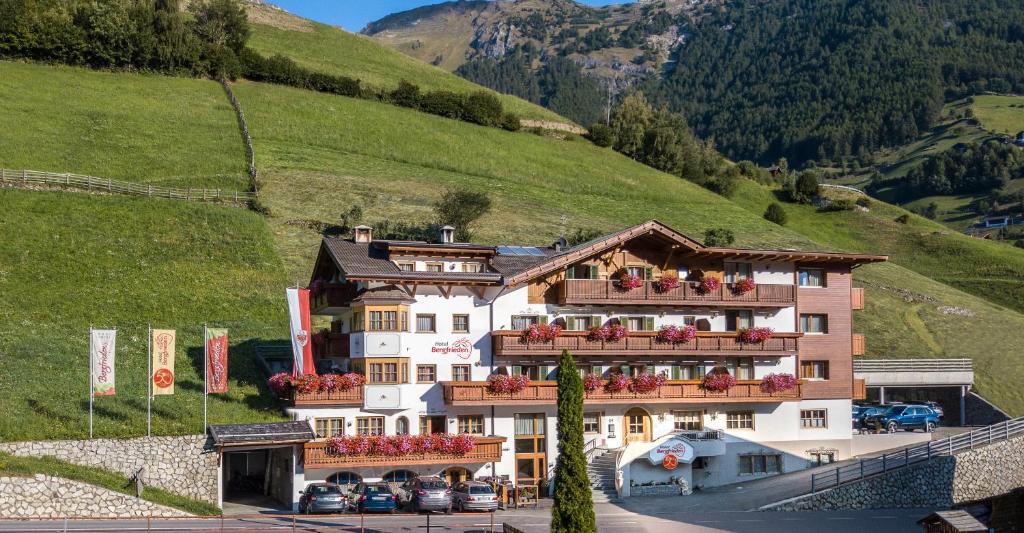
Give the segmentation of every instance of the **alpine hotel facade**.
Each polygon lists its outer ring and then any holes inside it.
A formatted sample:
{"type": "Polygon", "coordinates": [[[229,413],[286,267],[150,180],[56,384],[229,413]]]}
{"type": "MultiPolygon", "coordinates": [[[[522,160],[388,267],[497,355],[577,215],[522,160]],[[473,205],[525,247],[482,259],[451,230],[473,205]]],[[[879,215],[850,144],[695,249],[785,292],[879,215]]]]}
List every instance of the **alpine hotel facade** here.
{"type": "Polygon", "coordinates": [[[863,304],[863,294],[852,286],[852,270],[861,264],[887,260],[885,256],[708,247],[654,220],[570,248],[560,241],[550,247],[490,246],[453,242],[454,228],[443,227],[437,243],[374,240],[371,227],[358,226],[353,239],[324,238],[312,275],[311,313],[331,318],[330,333],[321,333],[313,348],[319,371],[362,373],[366,384],[341,392],[291,393],[288,411],[296,420],[308,420],[319,438],[305,445],[301,466],[305,483],[328,480],[346,484],[360,480],[400,482],[414,475],[438,474],[453,480],[505,476],[518,485],[533,485],[552,475],[557,452],[555,371],[561,350],[569,350],[593,389],[586,393],[584,429],[588,446],[616,450],[619,493],[628,497],[630,485],[684,478],[690,487],[713,486],[790,471],[851,456],[851,402],[860,392],[852,373],[852,357],[863,353],[864,338],[853,333],[853,315],[863,304]],[[470,433],[476,440],[472,451],[462,454],[418,453],[400,457],[337,454],[330,449],[330,436],[470,433]],[[684,440],[694,453],[671,469],[647,459],[648,451],[670,439],[684,440]],[[529,383],[498,392],[487,380],[525,374],[529,383]],[[659,378],[645,389],[607,385],[645,375],[659,378]],[[728,373],[735,381],[728,389],[709,387],[705,377],[728,373]],[[791,381],[782,387],[766,386],[764,377],[783,375],[791,381]]]}

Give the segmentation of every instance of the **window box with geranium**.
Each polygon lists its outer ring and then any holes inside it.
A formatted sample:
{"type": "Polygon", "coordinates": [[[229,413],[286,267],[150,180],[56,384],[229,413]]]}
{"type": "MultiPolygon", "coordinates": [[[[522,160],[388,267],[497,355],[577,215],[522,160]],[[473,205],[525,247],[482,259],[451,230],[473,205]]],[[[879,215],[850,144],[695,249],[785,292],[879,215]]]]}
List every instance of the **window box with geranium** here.
{"type": "Polygon", "coordinates": [[[738,331],[737,336],[740,341],[747,344],[753,344],[762,343],[773,338],[773,329],[766,327],[754,327],[752,328],[742,329],[738,331]]]}
{"type": "Polygon", "coordinates": [[[627,271],[623,270],[619,272],[616,284],[620,290],[627,291],[640,287],[643,283],[643,280],[639,275],[631,274],[627,271]]]}
{"type": "Polygon", "coordinates": [[[733,292],[737,295],[743,295],[752,292],[756,289],[756,284],[752,278],[745,278],[733,284],[733,292]]]}
{"type": "Polygon", "coordinates": [[[363,435],[331,437],[328,441],[328,450],[332,455],[353,456],[375,456],[398,457],[421,454],[437,454],[461,456],[474,450],[476,443],[475,438],[468,434],[433,434],[417,436],[405,435],[385,436],[381,435],[371,436],[363,435]]]}
{"type": "Polygon", "coordinates": [[[618,323],[614,323],[590,329],[588,333],[588,339],[592,341],[600,341],[615,342],[626,337],[629,333],[624,326],[618,323]]]}
{"type": "Polygon", "coordinates": [[[611,393],[617,393],[627,390],[630,384],[630,380],[623,373],[612,373],[604,386],[605,391],[611,393]]]}
{"type": "Polygon", "coordinates": [[[654,374],[645,372],[633,377],[630,381],[629,388],[633,393],[645,394],[653,392],[663,386],[666,380],[664,374],[654,374]]]}
{"type": "Polygon", "coordinates": [[[530,384],[529,378],[525,375],[519,375],[511,376],[503,374],[495,374],[488,377],[488,383],[487,390],[493,394],[512,394],[521,392],[527,388],[530,384]]]}
{"type": "Polygon", "coordinates": [[[586,393],[590,393],[594,392],[601,388],[603,384],[603,381],[600,375],[591,373],[584,376],[583,383],[583,387],[586,393]]]}
{"type": "Polygon", "coordinates": [[[664,275],[656,282],[655,286],[658,292],[662,293],[666,293],[680,287],[681,285],[679,278],[673,275],[664,275]]]}
{"type": "Polygon", "coordinates": [[[344,392],[363,385],[366,377],[357,373],[313,375],[304,375],[297,377],[293,377],[286,373],[279,373],[269,377],[268,386],[277,396],[284,396],[294,391],[303,394],[310,394],[318,392],[344,392]]]}
{"type": "Polygon", "coordinates": [[[720,282],[717,278],[711,277],[703,277],[697,286],[697,290],[700,294],[707,295],[713,293],[718,290],[720,286],[720,282]]]}
{"type": "Polygon", "coordinates": [[[673,344],[686,343],[692,341],[696,336],[696,327],[692,325],[684,325],[682,326],[670,325],[661,328],[657,333],[656,340],[660,343],[669,343],[673,344]]]}
{"type": "Polygon", "coordinates": [[[705,376],[702,381],[701,386],[704,389],[711,392],[725,392],[737,384],[736,379],[726,371],[712,371],[705,376]]]}
{"type": "Polygon", "coordinates": [[[761,392],[771,394],[788,391],[796,388],[798,382],[794,375],[786,373],[770,373],[763,377],[760,386],[761,392]]]}
{"type": "Polygon", "coordinates": [[[522,331],[522,339],[531,343],[541,343],[550,342],[559,337],[562,331],[561,327],[557,325],[537,324],[532,324],[522,331]]]}

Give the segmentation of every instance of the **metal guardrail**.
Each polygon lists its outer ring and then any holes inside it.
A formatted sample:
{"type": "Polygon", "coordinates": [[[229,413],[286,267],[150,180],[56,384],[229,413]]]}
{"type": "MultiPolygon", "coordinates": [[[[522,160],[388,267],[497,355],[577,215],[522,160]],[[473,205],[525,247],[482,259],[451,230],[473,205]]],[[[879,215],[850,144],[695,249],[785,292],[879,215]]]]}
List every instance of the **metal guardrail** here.
{"type": "Polygon", "coordinates": [[[971,359],[876,359],[874,360],[854,360],[853,365],[854,372],[904,372],[908,371],[917,372],[973,371],[973,364],[971,359]]]}
{"type": "Polygon", "coordinates": [[[835,184],[824,184],[820,184],[821,187],[838,189],[858,193],[865,196],[868,196],[868,194],[862,190],[852,187],[843,185],[835,184]]]}
{"type": "Polygon", "coordinates": [[[683,430],[675,432],[674,434],[692,441],[699,441],[722,440],[724,437],[722,430],[714,429],[708,430],[683,430]]]}
{"type": "Polygon", "coordinates": [[[192,188],[184,189],[143,184],[69,173],[58,173],[28,170],[16,170],[0,168],[0,185],[43,185],[106,192],[112,194],[118,194],[198,201],[213,201],[242,203],[254,200],[258,197],[257,193],[246,191],[233,191],[218,189],[192,188]]]}
{"type": "Polygon", "coordinates": [[[593,459],[597,449],[597,438],[593,438],[585,443],[584,450],[585,455],[588,465],[593,459]]]}
{"type": "Polygon", "coordinates": [[[1013,436],[1024,433],[1024,416],[1008,421],[921,445],[910,447],[898,452],[884,454],[878,457],[863,459],[855,463],[838,467],[829,471],[812,474],[810,482],[811,493],[822,490],[834,488],[887,472],[905,468],[912,465],[925,462],[940,456],[952,456],[957,452],[1006,440],[1013,436]]]}

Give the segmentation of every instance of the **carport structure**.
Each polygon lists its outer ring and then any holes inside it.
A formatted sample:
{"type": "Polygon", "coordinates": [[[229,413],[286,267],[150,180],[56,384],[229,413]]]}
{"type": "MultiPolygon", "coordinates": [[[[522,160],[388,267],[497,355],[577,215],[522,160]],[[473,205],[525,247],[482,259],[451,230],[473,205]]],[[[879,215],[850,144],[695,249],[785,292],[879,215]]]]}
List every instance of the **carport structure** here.
{"type": "Polygon", "coordinates": [[[297,502],[295,487],[303,487],[302,446],[316,437],[307,421],[291,422],[220,425],[212,425],[207,428],[219,457],[220,472],[219,477],[218,504],[222,507],[225,500],[265,506],[271,500],[288,509],[294,509],[297,502]]]}
{"type": "Polygon", "coordinates": [[[865,381],[868,399],[882,403],[897,401],[909,402],[924,401],[937,401],[946,410],[946,420],[955,420],[958,425],[963,425],[966,418],[966,399],[974,380],[972,361],[968,359],[873,359],[873,360],[854,360],[854,377],[865,381]]]}

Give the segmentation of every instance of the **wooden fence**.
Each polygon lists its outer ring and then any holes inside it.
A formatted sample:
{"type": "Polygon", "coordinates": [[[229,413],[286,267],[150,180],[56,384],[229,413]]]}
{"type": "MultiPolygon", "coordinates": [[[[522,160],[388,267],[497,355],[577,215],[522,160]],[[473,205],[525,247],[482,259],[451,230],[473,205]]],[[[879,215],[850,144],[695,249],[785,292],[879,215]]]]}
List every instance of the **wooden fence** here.
{"type": "Polygon", "coordinates": [[[69,173],[57,173],[27,170],[16,170],[0,168],[0,186],[19,186],[40,185],[105,192],[112,194],[118,194],[198,201],[224,202],[242,204],[255,200],[259,196],[255,192],[197,188],[175,188],[128,182],[69,173]]]}

